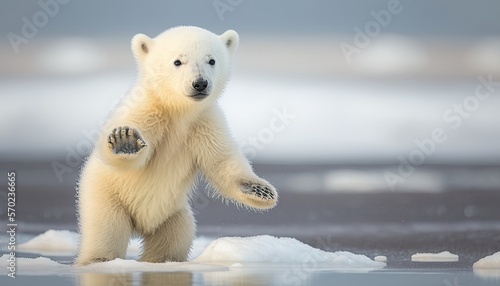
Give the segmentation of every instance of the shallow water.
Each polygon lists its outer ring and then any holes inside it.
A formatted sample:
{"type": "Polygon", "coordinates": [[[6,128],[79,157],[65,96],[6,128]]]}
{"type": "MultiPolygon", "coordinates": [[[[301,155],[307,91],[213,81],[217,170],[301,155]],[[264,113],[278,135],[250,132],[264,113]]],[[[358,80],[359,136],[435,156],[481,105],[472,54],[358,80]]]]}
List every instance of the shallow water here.
{"type": "MultiPolygon", "coordinates": [[[[305,233],[296,233],[300,240],[312,246],[329,251],[345,250],[366,255],[372,258],[377,255],[385,255],[388,259],[386,267],[381,269],[347,268],[333,268],[307,257],[300,263],[243,262],[239,263],[219,261],[206,264],[218,267],[201,269],[186,270],[186,268],[164,269],[171,272],[143,272],[139,269],[120,273],[74,273],[62,272],[56,275],[29,275],[21,273],[14,279],[1,275],[0,285],[186,285],[330,285],[334,284],[349,285],[464,285],[500,285],[500,270],[472,270],[472,264],[480,258],[493,253],[498,248],[500,236],[500,226],[495,223],[455,224],[455,228],[448,225],[414,225],[410,227],[380,224],[372,226],[379,229],[378,235],[367,235],[370,231],[362,227],[333,232],[329,235],[312,236],[305,233]],[[412,262],[410,258],[414,252],[447,250],[460,256],[459,262],[412,262]]],[[[71,253],[61,256],[44,252],[43,256],[64,265],[71,264],[74,258],[71,253]]],[[[17,252],[18,257],[36,258],[41,254],[22,252],[17,252]]],[[[21,242],[31,239],[34,235],[25,234],[19,237],[21,242]]],[[[6,237],[2,234],[0,241],[4,244],[6,237]]]]}
{"type": "Polygon", "coordinates": [[[443,285],[447,286],[484,285],[499,285],[500,278],[490,277],[479,275],[470,270],[458,269],[441,270],[437,269],[392,269],[388,268],[367,273],[352,273],[348,271],[333,271],[329,269],[312,269],[301,267],[292,268],[283,266],[279,267],[262,263],[257,265],[234,270],[206,272],[183,272],[157,273],[151,272],[114,274],[90,273],[63,275],[37,276],[22,276],[12,279],[4,276],[0,278],[1,285],[108,285],[331,285],[335,284],[344,285],[443,285]]]}

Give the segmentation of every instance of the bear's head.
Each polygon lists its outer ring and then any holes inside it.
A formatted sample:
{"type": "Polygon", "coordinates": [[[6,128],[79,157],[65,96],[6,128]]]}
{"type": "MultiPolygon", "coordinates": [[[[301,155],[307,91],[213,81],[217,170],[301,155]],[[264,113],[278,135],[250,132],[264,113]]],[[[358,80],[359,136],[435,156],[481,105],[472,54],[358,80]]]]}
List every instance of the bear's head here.
{"type": "Polygon", "coordinates": [[[133,37],[131,46],[139,68],[140,82],[152,90],[164,100],[186,104],[214,101],[222,91],[229,77],[232,57],[239,43],[239,36],[235,31],[229,30],[221,35],[217,35],[207,30],[191,26],[182,26],[169,29],[152,39],[142,33],[133,37]]]}

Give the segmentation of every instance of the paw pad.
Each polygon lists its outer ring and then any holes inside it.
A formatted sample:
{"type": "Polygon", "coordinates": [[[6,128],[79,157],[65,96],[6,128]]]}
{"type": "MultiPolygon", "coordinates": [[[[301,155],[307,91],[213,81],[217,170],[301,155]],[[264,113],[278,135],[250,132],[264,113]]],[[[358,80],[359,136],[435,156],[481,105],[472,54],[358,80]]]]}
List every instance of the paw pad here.
{"type": "Polygon", "coordinates": [[[242,183],[241,181],[242,192],[247,194],[251,194],[263,200],[274,200],[276,197],[274,192],[271,187],[268,186],[260,183],[247,181],[243,181],[242,183]]]}
{"type": "Polygon", "coordinates": [[[114,154],[136,154],[146,146],[146,144],[136,129],[125,126],[115,128],[108,137],[108,144],[114,154]]]}

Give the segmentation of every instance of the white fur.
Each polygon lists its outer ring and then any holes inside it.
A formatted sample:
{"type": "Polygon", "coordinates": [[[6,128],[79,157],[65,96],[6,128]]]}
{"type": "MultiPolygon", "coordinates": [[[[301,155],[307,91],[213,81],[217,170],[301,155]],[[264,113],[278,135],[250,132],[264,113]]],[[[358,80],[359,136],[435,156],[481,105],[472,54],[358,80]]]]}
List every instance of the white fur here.
{"type": "Polygon", "coordinates": [[[195,232],[195,224],[189,203],[189,194],[198,171],[202,173],[219,196],[254,209],[266,209],[274,207],[277,201],[277,193],[269,183],[254,174],[249,163],[239,151],[229,134],[223,115],[216,102],[229,77],[232,58],[239,41],[238,34],[230,30],[219,36],[198,27],[178,27],[167,30],[153,39],[142,34],[136,35],[132,41],[132,50],[139,67],[138,82],[105,124],[95,149],[84,166],[79,183],[79,225],[82,236],[79,253],[76,263],[80,265],[117,258],[124,258],[127,242],[134,231],[144,237],[144,250],[141,260],[155,262],[186,260],[195,232]],[[133,128],[139,132],[147,146],[134,154],[114,154],[107,138],[114,128],[122,126],[133,128]],[[201,100],[195,100],[189,96],[193,93],[192,82],[200,76],[208,80],[209,96],[201,100]],[[267,188],[272,193],[272,197],[262,198],[247,190],[249,184],[267,188]],[[182,66],[174,65],[175,60],[181,60],[182,66]],[[215,59],[215,66],[208,63],[210,59],[215,59]]]}

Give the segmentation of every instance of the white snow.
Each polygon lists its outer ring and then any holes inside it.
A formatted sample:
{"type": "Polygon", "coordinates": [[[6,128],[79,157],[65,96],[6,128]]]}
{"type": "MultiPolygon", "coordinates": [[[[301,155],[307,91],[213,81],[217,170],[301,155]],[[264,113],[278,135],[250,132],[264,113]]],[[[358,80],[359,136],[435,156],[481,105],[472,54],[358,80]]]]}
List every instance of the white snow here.
{"type": "MultiPolygon", "coordinates": [[[[40,257],[36,258],[16,258],[16,274],[27,275],[53,275],[65,273],[114,273],[137,272],[165,272],[188,271],[223,271],[229,269],[222,265],[197,263],[191,262],[176,262],[154,263],[139,262],[135,260],[116,259],[112,261],[97,263],[85,266],[72,266],[70,260],[65,264],[59,263],[45,257],[40,257]]],[[[10,257],[6,254],[0,257],[0,267],[3,272],[8,271],[9,262],[6,260],[10,257]]]]}
{"type": "Polygon", "coordinates": [[[292,238],[278,238],[265,235],[260,236],[248,237],[226,237],[220,238],[212,242],[200,256],[193,260],[197,262],[212,262],[216,261],[233,262],[260,262],[283,263],[310,263],[311,261],[315,263],[326,263],[332,267],[381,268],[385,266],[385,263],[374,261],[365,256],[342,251],[336,252],[328,252],[317,249],[292,238]]]}
{"type": "Polygon", "coordinates": [[[27,242],[23,243],[18,246],[19,250],[28,252],[43,253],[72,253],[76,252],[77,244],[79,239],[79,235],[78,233],[66,230],[49,230],[32,239],[27,242]]]}
{"type": "MultiPolygon", "coordinates": [[[[20,251],[53,256],[68,256],[75,255],[77,251],[80,236],[78,233],[66,230],[49,230],[39,235],[26,242],[19,245],[18,248],[20,251]]],[[[213,239],[205,237],[199,237],[194,240],[189,259],[191,259],[199,255],[213,239]]],[[[141,240],[137,238],[132,238],[129,242],[127,252],[127,256],[131,257],[135,257],[139,255],[141,246],[141,240]]]]}
{"type": "MultiPolygon", "coordinates": [[[[61,264],[50,259],[45,257],[31,258],[22,258],[16,257],[16,263],[15,267],[16,271],[16,276],[17,274],[28,275],[52,275],[59,274],[72,271],[72,266],[65,264],[61,264]]],[[[11,257],[6,254],[0,257],[0,269],[2,269],[0,273],[10,273],[9,268],[10,264],[7,260],[11,257]]]]}
{"type": "MultiPolygon", "coordinates": [[[[225,237],[214,240],[209,238],[203,237],[195,239],[188,262],[145,263],[132,260],[121,259],[79,267],[73,267],[70,260],[59,263],[46,257],[30,258],[16,258],[17,270],[21,275],[53,275],[68,272],[87,273],[91,272],[108,273],[141,272],[202,271],[225,271],[231,269],[243,269],[250,263],[257,262],[268,267],[278,266],[284,263],[291,267],[327,269],[345,269],[359,271],[364,271],[383,268],[386,263],[374,261],[365,256],[342,251],[334,252],[327,252],[310,246],[291,238],[280,238],[264,235],[252,237],[225,237]]],[[[56,256],[61,253],[76,252],[79,237],[77,233],[65,230],[50,230],[18,246],[23,252],[47,253],[52,256],[56,256]]],[[[8,256],[4,255],[0,259],[0,271],[6,272],[9,265],[8,256]]],[[[139,251],[139,241],[133,239],[129,245],[129,252],[139,251]]]]}
{"type": "Polygon", "coordinates": [[[482,258],[473,264],[473,268],[476,269],[500,269],[500,251],[490,255],[483,258],[482,258]]]}
{"type": "Polygon", "coordinates": [[[473,268],[474,274],[482,278],[489,279],[493,279],[497,280],[500,279],[500,251],[493,254],[480,259],[473,264],[473,268]]]}
{"type": "Polygon", "coordinates": [[[387,262],[387,257],[385,256],[378,256],[374,257],[375,262],[376,261],[383,262],[387,262]]]}
{"type": "MultiPolygon", "coordinates": [[[[45,255],[57,256],[62,255],[72,255],[76,254],[80,236],[78,233],[66,230],[49,230],[18,246],[19,250],[25,252],[37,253],[45,255]]],[[[130,239],[129,246],[127,252],[128,255],[138,255],[140,248],[140,239],[130,239]]]]}
{"type": "Polygon", "coordinates": [[[454,262],[459,261],[459,256],[448,251],[442,251],[444,252],[436,253],[417,253],[412,255],[411,257],[411,261],[414,262],[454,262]]]}
{"type": "Polygon", "coordinates": [[[214,239],[212,238],[201,236],[202,237],[198,237],[194,240],[188,260],[192,260],[200,255],[214,239]]]}

